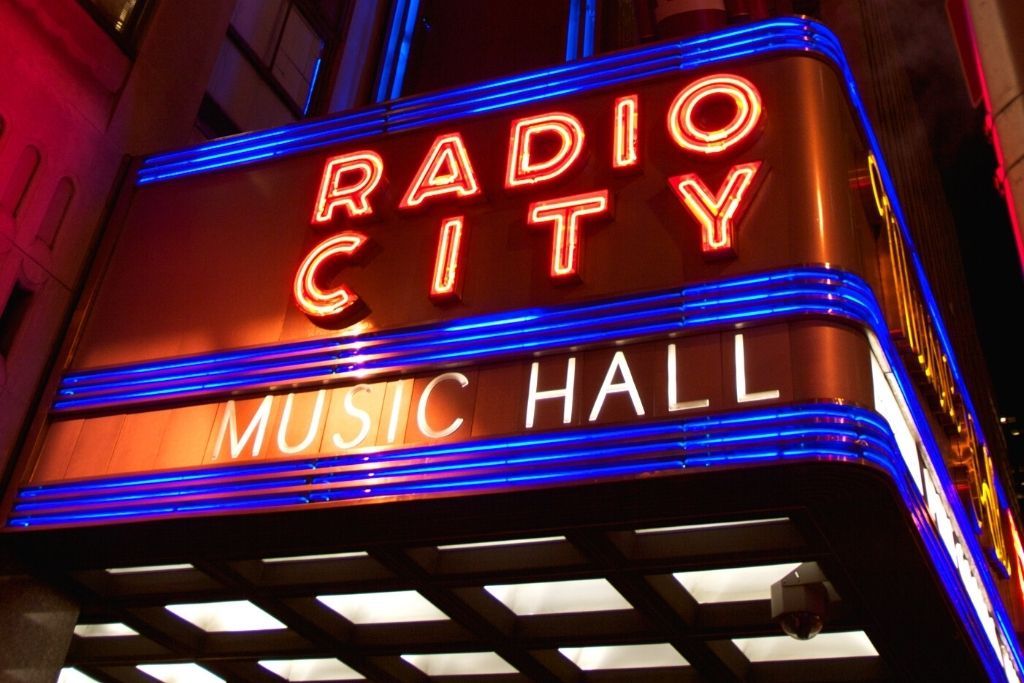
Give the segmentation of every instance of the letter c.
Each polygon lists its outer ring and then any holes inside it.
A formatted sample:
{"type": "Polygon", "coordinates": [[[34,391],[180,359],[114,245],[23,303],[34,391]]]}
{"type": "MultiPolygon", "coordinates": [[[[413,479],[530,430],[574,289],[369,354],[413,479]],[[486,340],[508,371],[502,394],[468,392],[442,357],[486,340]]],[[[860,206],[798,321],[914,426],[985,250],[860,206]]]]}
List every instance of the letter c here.
{"type": "Polygon", "coordinates": [[[337,318],[349,310],[360,299],[353,291],[343,284],[331,289],[323,289],[317,281],[323,270],[327,269],[331,261],[338,259],[347,259],[356,253],[369,239],[359,232],[347,231],[333,236],[318,244],[304,259],[297,272],[293,289],[295,301],[299,309],[315,321],[327,321],[337,318]]]}
{"type": "Polygon", "coordinates": [[[467,386],[469,382],[468,378],[460,372],[448,372],[433,378],[424,389],[419,400],[416,417],[418,430],[425,436],[432,439],[440,439],[451,435],[461,427],[464,421],[462,417],[458,417],[442,430],[434,430],[428,425],[426,417],[426,406],[432,392],[437,385],[444,381],[457,381],[462,388],[467,386]]]}

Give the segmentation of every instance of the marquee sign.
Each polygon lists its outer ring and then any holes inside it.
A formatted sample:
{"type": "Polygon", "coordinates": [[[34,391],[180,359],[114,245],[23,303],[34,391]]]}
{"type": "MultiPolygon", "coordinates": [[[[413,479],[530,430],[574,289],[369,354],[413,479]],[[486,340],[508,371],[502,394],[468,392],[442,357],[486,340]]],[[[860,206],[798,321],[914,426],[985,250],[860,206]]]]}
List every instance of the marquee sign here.
{"type": "Polygon", "coordinates": [[[139,164],[137,188],[128,193],[41,434],[8,507],[8,531],[198,515],[388,503],[407,496],[463,495],[578,482],[679,475],[697,468],[777,466],[789,462],[855,463],[885,472],[919,524],[922,542],[994,678],[1019,679],[1020,659],[997,595],[1024,573],[1024,553],[931,295],[908,238],[895,194],[834,36],[812,22],[785,19],[440,93],[149,158],[139,164]]]}

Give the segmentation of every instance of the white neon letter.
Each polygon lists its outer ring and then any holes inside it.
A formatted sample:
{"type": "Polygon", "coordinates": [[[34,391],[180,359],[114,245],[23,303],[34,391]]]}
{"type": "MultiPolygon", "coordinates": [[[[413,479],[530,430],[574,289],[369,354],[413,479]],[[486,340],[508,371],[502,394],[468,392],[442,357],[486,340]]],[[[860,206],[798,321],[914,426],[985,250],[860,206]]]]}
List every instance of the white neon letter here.
{"type": "Polygon", "coordinates": [[[463,417],[458,417],[442,430],[435,430],[430,427],[427,421],[426,412],[427,403],[434,388],[443,381],[455,381],[459,383],[460,387],[465,388],[469,382],[468,378],[460,372],[449,372],[438,376],[432,379],[423,390],[417,408],[417,426],[420,432],[425,436],[432,439],[439,439],[447,437],[460,428],[464,421],[463,417]]]}
{"type": "Polygon", "coordinates": [[[290,420],[295,394],[291,393],[287,395],[277,436],[277,446],[282,453],[291,454],[300,452],[308,447],[315,438],[322,412],[326,390],[318,390],[314,408],[310,421],[307,433],[301,442],[295,446],[287,446],[287,428],[290,420]]]}
{"type": "Polygon", "coordinates": [[[677,353],[675,344],[669,344],[667,351],[667,404],[669,412],[674,412],[709,407],[709,399],[702,399],[680,402],[678,402],[677,365],[677,353]]]}
{"type": "Polygon", "coordinates": [[[735,371],[736,375],[736,398],[738,403],[742,403],[774,399],[780,398],[780,393],[778,389],[764,391],[751,393],[747,394],[747,388],[745,362],[744,343],[742,334],[737,333],[734,338],[735,371]]]}
{"type": "Polygon", "coordinates": [[[528,429],[534,426],[536,406],[536,401],[559,398],[563,399],[563,424],[570,424],[572,417],[576,357],[569,357],[567,365],[565,388],[542,391],[537,391],[539,368],[539,361],[532,362],[528,396],[525,427],[528,429]]]}
{"type": "Polygon", "coordinates": [[[343,440],[338,433],[332,434],[332,444],[339,449],[347,449],[355,447],[364,441],[369,433],[371,425],[370,413],[354,405],[353,399],[357,392],[370,392],[370,385],[362,384],[353,387],[347,391],[343,400],[343,407],[346,414],[357,419],[360,424],[360,429],[355,438],[350,441],[343,440]]]}
{"type": "Polygon", "coordinates": [[[617,350],[608,368],[589,417],[589,421],[593,422],[597,420],[606,398],[608,394],[628,392],[636,415],[645,416],[645,410],[638,392],[629,367],[623,352],[617,350]],[[617,370],[622,376],[623,381],[615,383],[612,381],[617,370]]]}
{"type": "Polygon", "coordinates": [[[252,457],[256,457],[260,454],[272,407],[273,395],[267,395],[262,401],[242,435],[238,436],[236,409],[234,400],[228,400],[212,459],[219,459],[225,436],[230,432],[230,451],[232,460],[238,458],[248,441],[253,437],[252,457]]]}

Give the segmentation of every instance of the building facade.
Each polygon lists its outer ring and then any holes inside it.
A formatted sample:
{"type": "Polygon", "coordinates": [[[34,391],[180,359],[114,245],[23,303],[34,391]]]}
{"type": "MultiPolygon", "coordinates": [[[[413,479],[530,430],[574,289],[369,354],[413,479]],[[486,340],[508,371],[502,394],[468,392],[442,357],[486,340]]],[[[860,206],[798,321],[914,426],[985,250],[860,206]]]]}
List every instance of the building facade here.
{"type": "Polygon", "coordinates": [[[7,302],[3,312],[6,584],[11,680],[91,679],[96,680],[1019,680],[1022,549],[999,429],[974,336],[952,227],[919,125],[888,9],[875,3],[536,2],[477,8],[442,2],[313,2],[6,5],[12,72],[29,88],[2,104],[7,302]],[[189,147],[205,137],[278,127],[189,147]]]}

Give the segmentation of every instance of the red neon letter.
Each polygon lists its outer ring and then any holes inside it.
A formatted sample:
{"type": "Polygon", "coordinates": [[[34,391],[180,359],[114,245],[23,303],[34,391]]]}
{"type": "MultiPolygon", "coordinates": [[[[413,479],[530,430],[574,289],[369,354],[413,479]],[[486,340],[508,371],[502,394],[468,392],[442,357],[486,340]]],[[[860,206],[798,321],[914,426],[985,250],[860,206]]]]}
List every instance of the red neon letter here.
{"type": "Polygon", "coordinates": [[[763,112],[760,95],[755,87],[748,81],[737,76],[721,74],[699,79],[681,91],[673,101],[669,110],[667,123],[671,136],[683,149],[706,154],[720,153],[748,138],[756,126],[763,112]],[[731,98],[736,110],[732,120],[720,128],[708,130],[695,118],[695,110],[704,100],[716,96],[724,96],[731,98]]]}
{"type": "Polygon", "coordinates": [[[312,318],[326,321],[337,318],[347,311],[357,302],[359,297],[343,284],[333,289],[323,290],[317,283],[318,271],[326,267],[326,263],[335,258],[342,259],[349,257],[356,253],[369,238],[357,232],[347,231],[333,236],[317,245],[306,257],[299,268],[294,283],[293,291],[296,303],[303,312],[312,318]]]}
{"type": "Polygon", "coordinates": [[[383,161],[377,153],[368,150],[332,157],[327,161],[319,191],[312,220],[314,224],[329,222],[332,218],[336,207],[342,206],[350,218],[372,214],[372,208],[367,197],[379,185],[383,172],[383,161]]]}
{"type": "Polygon", "coordinates": [[[694,173],[669,178],[669,184],[690,211],[702,226],[702,250],[706,253],[732,253],[734,246],[733,223],[743,204],[745,196],[761,164],[760,162],[753,162],[732,167],[718,193],[713,195],[703,181],[694,173]]]}
{"type": "Polygon", "coordinates": [[[433,278],[430,293],[431,299],[438,300],[458,299],[462,271],[460,264],[461,245],[464,226],[464,220],[462,216],[443,219],[440,234],[433,278]]]}
{"type": "Polygon", "coordinates": [[[481,192],[461,136],[457,133],[450,133],[436,138],[399,205],[403,209],[418,207],[428,198],[450,194],[460,197],[474,196],[481,192]]]}
{"type": "Polygon", "coordinates": [[[510,139],[506,181],[506,188],[534,185],[541,182],[553,179],[564,173],[579,157],[582,151],[585,136],[583,128],[579,120],[568,114],[555,112],[514,121],[510,139]],[[532,158],[534,141],[538,135],[556,135],[560,143],[557,150],[548,158],[537,161],[532,158]]]}
{"type": "Polygon", "coordinates": [[[609,207],[608,190],[594,192],[562,198],[531,203],[529,207],[528,224],[533,225],[550,222],[555,224],[552,246],[551,277],[558,280],[577,276],[579,270],[580,250],[579,221],[582,216],[606,213],[609,207]]]}
{"type": "Polygon", "coordinates": [[[613,168],[626,168],[634,166],[638,163],[638,95],[630,95],[616,99],[615,104],[613,168]]]}

